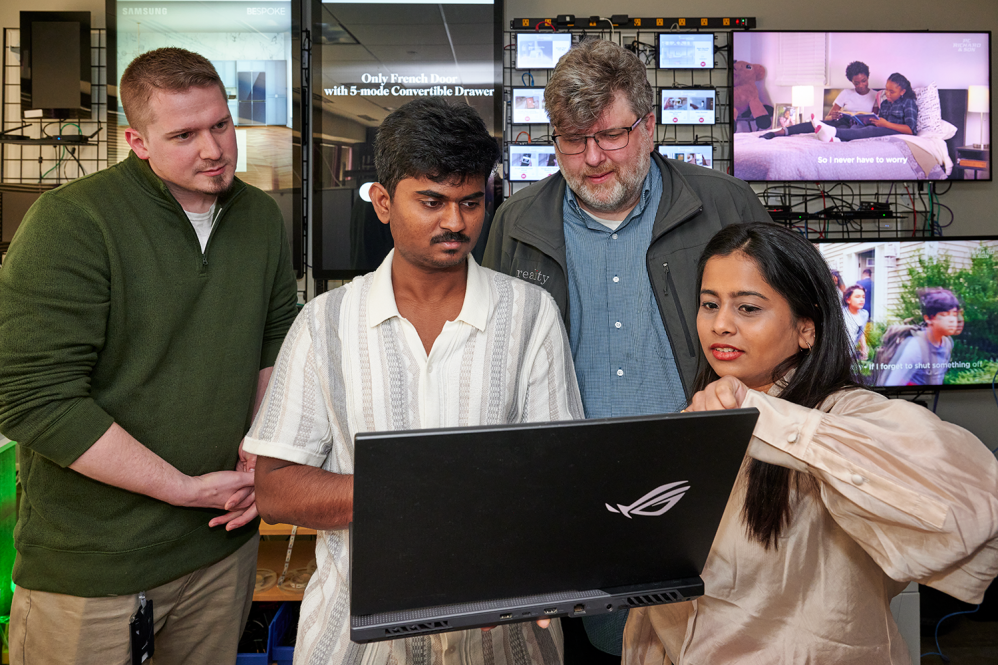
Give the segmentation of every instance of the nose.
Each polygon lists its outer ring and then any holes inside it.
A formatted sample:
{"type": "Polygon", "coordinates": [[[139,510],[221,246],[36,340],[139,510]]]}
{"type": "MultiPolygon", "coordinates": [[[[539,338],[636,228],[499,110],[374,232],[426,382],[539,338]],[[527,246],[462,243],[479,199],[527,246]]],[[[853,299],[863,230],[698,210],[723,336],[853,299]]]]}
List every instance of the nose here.
{"type": "Polygon", "coordinates": [[[214,161],[220,159],[222,155],[222,150],[215,136],[210,132],[202,132],[199,138],[199,153],[201,158],[208,161],[214,161]]]}
{"type": "Polygon", "coordinates": [[[587,141],[584,156],[586,164],[592,166],[597,166],[605,160],[605,154],[603,151],[598,145],[595,138],[588,138],[587,141]]]}
{"type": "Polygon", "coordinates": [[[712,332],[717,335],[729,335],[735,333],[734,317],[732,312],[727,307],[720,307],[713,318],[712,325],[712,332]]]}
{"type": "Polygon", "coordinates": [[[461,231],[467,226],[461,211],[461,204],[458,202],[451,202],[444,206],[443,212],[439,222],[440,227],[448,231],[457,232],[461,231]]]}

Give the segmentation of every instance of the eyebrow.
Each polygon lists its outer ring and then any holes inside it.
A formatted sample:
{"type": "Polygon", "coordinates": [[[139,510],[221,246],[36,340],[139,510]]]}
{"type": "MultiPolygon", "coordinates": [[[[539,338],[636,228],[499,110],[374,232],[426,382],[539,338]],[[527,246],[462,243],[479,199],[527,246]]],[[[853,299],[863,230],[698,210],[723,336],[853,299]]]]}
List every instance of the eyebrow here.
{"type": "MultiPolygon", "coordinates": [[[[448,195],[432,190],[420,190],[414,193],[420,195],[440,199],[449,199],[448,195]]],[[[476,199],[484,197],[484,191],[479,191],[465,196],[458,200],[462,201],[476,199]]]]}
{"type": "MultiPolygon", "coordinates": [[[[730,297],[741,297],[752,296],[760,298],[764,300],[769,300],[763,294],[752,291],[738,291],[730,294],[730,297]]],[[[719,297],[718,293],[709,289],[702,289],[700,293],[702,295],[711,295],[717,297],[719,297]]]]}

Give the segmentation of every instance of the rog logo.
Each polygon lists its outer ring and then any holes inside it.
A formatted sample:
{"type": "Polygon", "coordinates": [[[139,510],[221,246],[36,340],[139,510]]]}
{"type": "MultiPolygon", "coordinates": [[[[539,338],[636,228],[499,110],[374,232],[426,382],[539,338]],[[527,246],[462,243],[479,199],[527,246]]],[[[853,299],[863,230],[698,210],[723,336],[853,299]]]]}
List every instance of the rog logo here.
{"type": "Polygon", "coordinates": [[[609,504],[605,504],[608,511],[621,514],[629,518],[635,515],[644,516],[660,516],[669,510],[681,500],[690,487],[685,480],[663,485],[646,494],[630,505],[626,506],[619,504],[615,508],[609,504]]]}

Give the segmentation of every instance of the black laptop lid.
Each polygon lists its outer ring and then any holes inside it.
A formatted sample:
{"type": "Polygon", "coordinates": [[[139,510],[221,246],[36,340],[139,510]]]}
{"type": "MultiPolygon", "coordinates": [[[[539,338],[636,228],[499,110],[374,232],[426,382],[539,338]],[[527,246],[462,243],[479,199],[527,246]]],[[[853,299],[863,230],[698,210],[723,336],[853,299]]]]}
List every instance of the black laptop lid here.
{"type": "Polygon", "coordinates": [[[358,434],[356,438],[351,579],[351,611],[361,615],[556,591],[597,589],[699,576],[759,414],[754,408],[713,412],[522,425],[358,434]]]}

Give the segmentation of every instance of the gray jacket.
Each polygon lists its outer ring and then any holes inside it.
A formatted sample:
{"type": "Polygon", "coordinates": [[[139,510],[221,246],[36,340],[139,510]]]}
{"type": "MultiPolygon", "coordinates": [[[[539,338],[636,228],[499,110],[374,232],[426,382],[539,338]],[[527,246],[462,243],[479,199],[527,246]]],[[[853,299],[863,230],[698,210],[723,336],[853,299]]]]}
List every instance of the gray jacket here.
{"type": "MultiPolygon", "coordinates": [[[[698,344],[696,326],[698,299],[696,293],[696,265],[703,247],[717,231],[728,224],[751,221],[772,221],[756,195],[745,182],[713,170],[665,159],[653,152],[663,178],[663,193],[654,224],[652,239],[646,255],[646,266],[662,319],[669,337],[687,397],[691,396],[697,366],[698,344]]],[[[567,328],[569,324],[567,262],[562,212],[566,183],[561,173],[557,173],[513,195],[499,209],[493,221],[483,260],[483,266],[538,284],[550,292],[561,310],[567,328]]]]}

